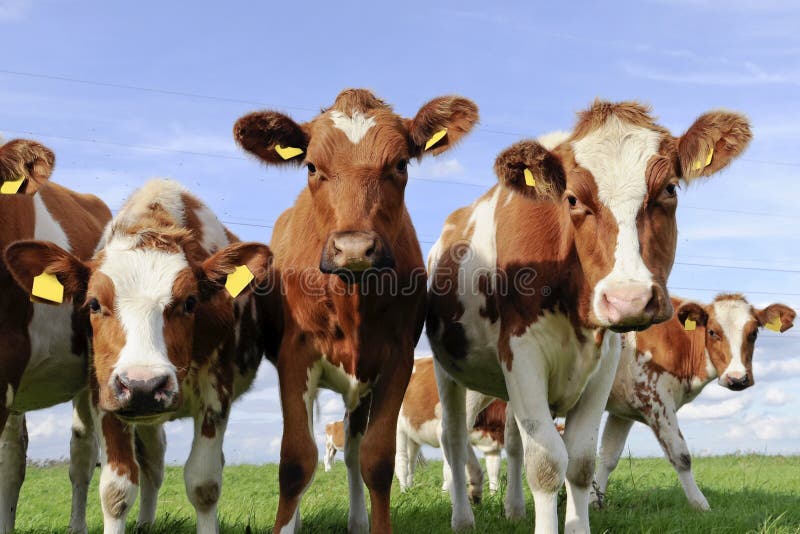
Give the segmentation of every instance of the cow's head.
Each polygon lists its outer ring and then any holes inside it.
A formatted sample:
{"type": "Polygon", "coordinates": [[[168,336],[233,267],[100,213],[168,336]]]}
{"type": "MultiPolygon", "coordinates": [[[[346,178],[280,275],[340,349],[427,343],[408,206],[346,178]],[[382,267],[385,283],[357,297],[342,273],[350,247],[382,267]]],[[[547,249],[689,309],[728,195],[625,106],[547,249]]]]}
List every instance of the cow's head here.
{"type": "Polygon", "coordinates": [[[673,264],[677,238],[676,214],[678,187],[702,176],[710,176],[726,166],[745,149],[752,136],[747,119],[736,113],[716,111],[701,115],[683,136],[675,137],[656,124],[646,108],[636,103],[615,104],[597,101],[590,109],[581,113],[574,131],[555,141],[521,141],[497,156],[495,170],[502,184],[531,199],[561,203],[562,215],[578,257],[586,286],[591,289],[586,320],[589,324],[621,331],[644,328],[671,318],[673,309],[665,286],[673,264]]]}
{"type": "Polygon", "coordinates": [[[18,241],[5,250],[5,259],[10,271],[23,289],[32,292],[33,278],[43,273],[55,275],[64,288],[64,299],[84,300],[84,311],[90,315],[92,347],[92,370],[97,382],[99,407],[128,421],[162,421],[181,406],[181,382],[189,369],[193,356],[199,352],[208,358],[233,332],[233,308],[230,297],[224,288],[227,276],[241,265],[247,266],[259,282],[266,277],[271,254],[266,246],[254,243],[234,243],[210,256],[204,253],[190,232],[183,229],[168,231],[143,229],[112,236],[91,262],[84,262],[52,243],[40,241],[18,241]]]}
{"type": "Polygon", "coordinates": [[[719,295],[709,306],[690,301],[683,303],[677,310],[676,315],[681,324],[685,325],[687,320],[694,321],[696,329],[705,331],[706,352],[713,368],[712,376],[717,375],[719,384],[732,390],[742,390],[755,384],[752,368],[752,359],[759,328],[767,326],[782,333],[791,328],[796,315],[792,309],[782,304],[773,304],[761,310],[753,308],[747,300],[740,295],[719,295]]]}
{"type": "Polygon", "coordinates": [[[4,194],[23,194],[32,195],[49,180],[55,163],[55,156],[51,150],[38,142],[21,139],[12,140],[4,144],[0,138],[0,185],[4,194]]]}
{"type": "Polygon", "coordinates": [[[304,165],[308,171],[308,184],[316,216],[313,223],[323,246],[320,252],[320,269],[326,273],[336,273],[349,278],[371,268],[392,267],[394,263],[392,247],[405,221],[404,193],[408,178],[409,159],[445,152],[470,130],[479,118],[476,105],[467,99],[451,96],[436,98],[422,107],[413,119],[402,118],[388,105],[365,89],[348,89],[339,94],[334,104],[311,121],[299,124],[281,113],[269,111],[251,113],[239,119],[234,127],[234,137],[243,148],[268,164],[304,165]]]}

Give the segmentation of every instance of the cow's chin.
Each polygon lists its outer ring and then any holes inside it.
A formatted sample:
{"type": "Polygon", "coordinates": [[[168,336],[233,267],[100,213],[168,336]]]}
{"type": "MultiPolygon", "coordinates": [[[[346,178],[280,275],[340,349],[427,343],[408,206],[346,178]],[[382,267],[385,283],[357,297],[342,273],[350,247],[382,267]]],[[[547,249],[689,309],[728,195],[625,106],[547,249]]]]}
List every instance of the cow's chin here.
{"type": "Polygon", "coordinates": [[[121,411],[111,412],[119,419],[128,424],[138,424],[151,425],[165,423],[172,419],[175,413],[174,411],[162,412],[151,414],[138,414],[130,412],[121,411]]]}

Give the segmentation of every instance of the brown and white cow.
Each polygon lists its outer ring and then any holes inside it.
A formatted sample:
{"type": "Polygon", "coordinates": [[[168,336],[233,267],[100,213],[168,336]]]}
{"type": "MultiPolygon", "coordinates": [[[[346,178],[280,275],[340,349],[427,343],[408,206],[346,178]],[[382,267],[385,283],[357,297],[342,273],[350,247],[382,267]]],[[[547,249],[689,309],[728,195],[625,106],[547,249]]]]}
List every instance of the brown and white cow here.
{"type": "Polygon", "coordinates": [[[464,98],[449,96],[431,100],[411,120],[396,115],[390,106],[365,89],[347,89],[338,95],[332,107],[302,125],[279,112],[256,112],[240,118],[233,130],[238,144],[267,164],[301,164],[307,168],[307,183],[294,205],[277,219],[271,244],[285,297],[285,330],[277,363],[284,421],[280,471],[280,499],[274,531],[292,532],[299,528],[299,504],[316,468],[318,453],[311,429],[313,401],[320,386],[342,393],[348,415],[346,419],[345,456],[350,484],[349,531],[366,532],[369,528],[363,485],[370,489],[373,532],[390,532],[389,501],[394,463],[397,416],[413,363],[413,351],[425,320],[426,279],[420,246],[404,202],[409,160],[446,151],[473,127],[478,118],[476,105],[464,98]]]}
{"type": "Polygon", "coordinates": [[[625,334],[621,359],[606,408],[609,414],[603,433],[596,479],[598,492],[592,496],[601,503],[611,473],[617,465],[631,427],[635,421],[643,422],[652,429],[665,454],[675,469],[690,504],[696,509],[710,510],[708,502],[696,484],[691,468],[691,455],[678,425],[676,412],[697,397],[705,386],[715,379],[719,385],[738,392],[755,384],[752,366],[752,359],[759,328],[767,326],[782,333],[792,327],[795,316],[794,310],[782,304],[773,304],[761,310],[756,309],[741,295],[724,294],[716,297],[711,304],[705,305],[676,298],[672,299],[676,314],[672,319],[641,332],[625,334]]]}
{"type": "Polygon", "coordinates": [[[187,495],[197,511],[197,532],[217,532],[216,506],[220,495],[223,462],[222,443],[232,400],[248,388],[263,356],[267,337],[258,332],[258,304],[246,285],[235,301],[224,288],[229,275],[245,265],[258,283],[267,279],[270,254],[266,245],[238,242],[208,208],[176,182],[153,179],[134,193],[106,228],[96,254],[87,262],[49,241],[19,241],[6,248],[5,259],[16,281],[30,293],[33,278],[43,272],[55,275],[63,286],[65,296],[82,306],[91,324],[90,340],[92,356],[90,379],[92,414],[100,444],[102,470],[99,488],[106,533],[124,533],[126,518],[141,486],[140,525],[154,521],[158,489],[163,479],[165,443],[162,423],[175,417],[194,418],[194,441],[184,472],[187,495]]]}
{"type": "Polygon", "coordinates": [[[344,433],[344,421],[340,420],[327,424],[325,428],[325,448],[324,467],[326,472],[330,471],[333,465],[334,459],[337,451],[343,451],[345,446],[344,433]]]}
{"type": "MultiPolygon", "coordinates": [[[[75,309],[83,303],[66,300],[59,307],[32,301],[13,279],[5,263],[0,260],[0,395],[0,533],[13,532],[19,492],[25,475],[27,440],[24,412],[45,408],[73,399],[74,408],[70,454],[70,475],[73,491],[72,511],[69,528],[75,532],[86,532],[85,512],[88,487],[96,463],[97,451],[86,392],[87,376],[87,347],[83,338],[74,336],[74,327],[78,327],[81,320],[75,309]]],[[[49,181],[55,161],[54,152],[37,142],[18,139],[0,145],[0,252],[12,242],[22,239],[41,239],[54,242],[84,261],[91,256],[111,213],[104,203],[95,196],[77,193],[49,181]]]]}
{"type": "MultiPolygon", "coordinates": [[[[441,407],[435,379],[433,358],[424,358],[416,360],[399,415],[396,440],[395,473],[403,491],[412,486],[418,456],[422,445],[439,448],[441,431],[441,407]]],[[[506,403],[497,399],[478,415],[470,435],[470,443],[484,452],[491,493],[498,489],[501,460],[500,456],[503,447],[506,403]]],[[[468,455],[467,470],[472,493],[478,501],[482,492],[483,472],[473,450],[470,446],[467,451],[468,455]]],[[[443,460],[443,491],[449,490],[451,478],[449,465],[443,460]]]]}
{"type": "Polygon", "coordinates": [[[672,137],[641,104],[597,101],[580,115],[574,131],[516,143],[498,156],[494,167],[500,183],[472,204],[451,214],[429,257],[431,284],[427,329],[437,364],[437,379],[443,406],[443,449],[452,469],[453,529],[470,528],[474,523],[463,474],[468,423],[492,397],[508,399],[514,416],[507,419],[505,443],[509,469],[506,516],[521,517],[525,511],[519,464],[524,453],[528,481],[534,496],[536,532],[558,532],[557,493],[567,477],[566,532],[589,531],[588,494],[594,471],[597,431],[620,354],[620,337],[610,332],[642,329],[670,318],[673,310],[665,285],[673,263],[677,237],[676,214],[678,184],[716,173],[742,152],[752,136],[746,118],[735,113],[716,111],[703,114],[681,137],[672,137]],[[567,416],[563,440],[553,424],[553,416],[567,416]],[[465,387],[481,394],[466,394],[465,387]]]}

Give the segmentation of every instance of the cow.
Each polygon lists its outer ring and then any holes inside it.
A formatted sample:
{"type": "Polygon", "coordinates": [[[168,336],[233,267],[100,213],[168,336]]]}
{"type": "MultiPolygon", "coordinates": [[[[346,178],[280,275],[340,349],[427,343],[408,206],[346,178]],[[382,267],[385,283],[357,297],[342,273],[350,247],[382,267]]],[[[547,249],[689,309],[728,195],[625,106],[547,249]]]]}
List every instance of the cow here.
{"type": "MultiPolygon", "coordinates": [[[[5,263],[0,259],[0,410],[0,533],[13,532],[20,489],[25,476],[27,437],[24,412],[50,407],[73,399],[73,412],[69,471],[72,487],[72,510],[69,527],[72,532],[86,532],[85,512],[88,487],[97,460],[97,447],[90,416],[87,389],[88,350],[84,340],[73,333],[82,320],[76,310],[83,302],[66,300],[57,306],[32,301],[13,279],[5,263]]],[[[49,180],[55,164],[55,156],[50,149],[35,141],[16,139],[0,145],[0,252],[12,242],[23,239],[51,240],[83,261],[91,256],[111,213],[106,205],[96,196],[71,191],[49,180]]]]}
{"type": "MultiPolygon", "coordinates": [[[[415,361],[411,376],[399,414],[396,441],[395,473],[403,492],[412,486],[418,456],[422,445],[440,448],[441,406],[435,380],[433,358],[422,358],[415,361]]],[[[494,493],[499,486],[500,456],[503,447],[506,403],[497,399],[478,415],[470,435],[470,442],[484,453],[489,481],[490,492],[494,493]]],[[[481,493],[483,482],[483,473],[474,451],[469,446],[467,470],[471,485],[476,493],[481,493]]],[[[443,491],[448,491],[451,479],[449,467],[445,459],[443,463],[443,491]]]]}
{"type": "Polygon", "coordinates": [[[453,471],[451,526],[458,531],[475,525],[467,494],[463,471],[468,424],[493,397],[509,400],[511,416],[507,418],[506,438],[509,478],[505,510],[507,517],[522,517],[525,512],[520,463],[523,454],[528,483],[534,496],[536,532],[558,532],[558,490],[567,479],[566,532],[589,532],[588,491],[593,477],[598,427],[620,354],[620,332],[643,329],[671,318],[673,311],[665,284],[674,261],[677,235],[676,216],[678,186],[716,173],[744,150],[752,135],[747,119],[736,113],[715,110],[700,116],[684,135],[676,138],[654,121],[647,107],[635,102],[612,103],[598,100],[578,116],[574,130],[516,143],[497,156],[494,168],[500,182],[469,206],[450,214],[439,239],[432,247],[428,261],[431,282],[427,331],[434,353],[438,386],[443,408],[443,449],[453,471]],[[553,416],[567,416],[563,440],[553,424],[553,416]]]}
{"type": "Polygon", "coordinates": [[[665,454],[675,470],[691,507],[700,510],[710,510],[708,502],[696,483],[691,468],[691,455],[679,427],[676,411],[697,397],[706,385],[716,379],[718,384],[733,391],[741,391],[755,384],[752,366],[752,358],[759,329],[765,327],[782,333],[791,328],[795,317],[795,311],[782,304],[772,304],[763,309],[755,309],[743,296],[736,294],[720,294],[708,305],[676,298],[671,299],[676,312],[672,319],[641,332],[625,333],[621,358],[606,407],[609,413],[602,436],[596,479],[597,487],[591,497],[601,506],[609,477],[617,465],[631,427],[635,421],[647,424],[653,431],[665,454]]]}
{"type": "Polygon", "coordinates": [[[183,473],[187,494],[197,513],[197,532],[218,532],[216,509],[220,495],[223,462],[222,443],[232,401],[251,385],[270,336],[261,334],[261,325],[268,324],[258,313],[263,310],[251,291],[250,279],[266,287],[271,255],[266,245],[241,242],[223,226],[210,209],[175,181],[152,179],[135,192],[106,227],[96,253],[88,262],[50,241],[18,241],[5,249],[5,260],[14,278],[30,295],[34,277],[44,272],[56,276],[65,296],[81,307],[92,328],[86,332],[92,354],[89,381],[92,418],[100,446],[101,473],[99,487],[105,533],[124,533],[127,515],[141,486],[139,524],[151,524],[155,518],[157,493],[163,479],[165,444],[163,422],[179,417],[193,417],[195,439],[183,473]]]}
{"type": "Polygon", "coordinates": [[[324,468],[326,472],[330,471],[332,467],[336,453],[340,450],[344,450],[344,421],[340,420],[327,424],[325,428],[325,447],[324,468]]]}
{"type": "Polygon", "coordinates": [[[369,528],[363,485],[370,491],[372,532],[390,532],[389,500],[393,475],[397,416],[413,363],[413,351],[424,324],[427,279],[419,243],[404,202],[409,160],[447,151],[472,129],[478,118],[477,105],[455,95],[437,98],[424,105],[413,118],[403,118],[367,89],[344,89],[332,106],[302,125],[283,114],[272,111],[253,112],[239,119],[233,128],[237,144],[266,164],[305,166],[308,181],[293,206],[281,214],[275,224],[271,244],[284,298],[284,330],[277,362],[284,426],[279,470],[280,496],[274,532],[295,532],[300,526],[299,505],[316,469],[318,454],[312,431],[312,403],[320,386],[342,394],[346,410],[345,454],[350,490],[349,531],[366,532],[369,528]]]}

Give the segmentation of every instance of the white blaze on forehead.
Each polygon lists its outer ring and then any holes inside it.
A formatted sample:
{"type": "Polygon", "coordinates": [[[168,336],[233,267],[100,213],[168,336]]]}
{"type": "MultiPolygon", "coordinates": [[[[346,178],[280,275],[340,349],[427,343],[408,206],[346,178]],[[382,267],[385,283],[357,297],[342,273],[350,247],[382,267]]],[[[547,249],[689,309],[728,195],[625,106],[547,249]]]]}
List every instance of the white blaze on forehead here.
{"type": "Polygon", "coordinates": [[[612,270],[600,284],[637,282],[642,283],[652,283],[652,275],[645,265],[641,256],[636,218],[637,214],[642,207],[647,193],[646,171],[648,162],[658,151],[662,136],[660,132],[621,121],[613,114],[602,126],[572,144],[576,162],[593,174],[598,190],[598,200],[609,209],[615,218],[618,226],[617,244],[615,252],[615,263],[612,270]]]}
{"type": "Polygon", "coordinates": [[[350,141],[354,144],[358,144],[363,138],[371,127],[376,124],[374,117],[368,117],[360,111],[353,111],[350,116],[347,115],[335,109],[328,114],[333,122],[335,127],[343,131],[350,141]]]}
{"type": "Polygon", "coordinates": [[[115,366],[118,370],[134,366],[161,366],[171,370],[175,370],[168,358],[163,329],[164,325],[163,314],[165,308],[172,300],[172,288],[179,272],[187,268],[188,264],[183,254],[148,248],[130,248],[135,239],[127,237],[113,240],[105,249],[105,259],[99,270],[113,280],[115,291],[115,312],[120,320],[126,335],[126,341],[115,366]]]}
{"type": "Polygon", "coordinates": [[[719,379],[723,379],[730,373],[740,373],[744,375],[746,371],[741,351],[745,334],[744,328],[753,318],[750,304],[740,299],[727,299],[713,302],[714,317],[721,327],[724,334],[728,341],[731,353],[731,360],[719,379]]]}

